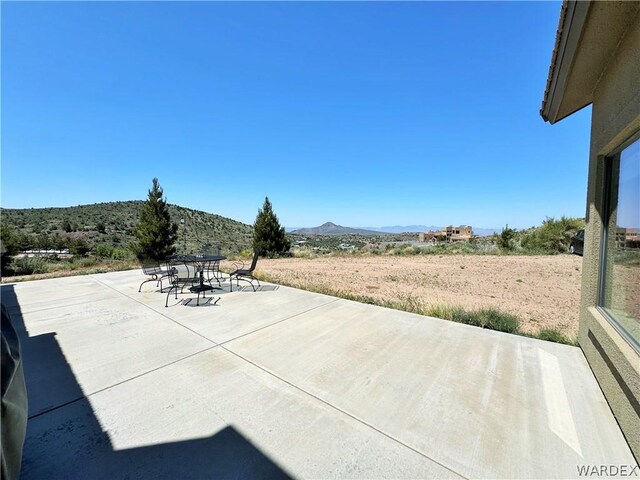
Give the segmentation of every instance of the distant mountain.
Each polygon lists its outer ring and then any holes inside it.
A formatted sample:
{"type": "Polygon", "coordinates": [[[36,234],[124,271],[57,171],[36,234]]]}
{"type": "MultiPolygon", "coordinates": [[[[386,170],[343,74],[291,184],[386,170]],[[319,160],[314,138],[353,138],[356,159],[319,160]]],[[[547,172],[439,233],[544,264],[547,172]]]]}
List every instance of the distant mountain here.
{"type": "Polygon", "coordinates": [[[348,235],[352,234],[367,235],[376,235],[385,234],[386,232],[352,228],[337,225],[331,222],[327,222],[321,226],[310,228],[302,228],[292,231],[293,234],[308,235],[348,235]]]}
{"type": "MultiPolygon", "coordinates": [[[[330,235],[353,234],[358,233],[364,235],[406,233],[415,233],[433,231],[441,231],[443,227],[432,225],[411,225],[403,226],[397,225],[393,226],[373,227],[368,226],[351,228],[339,226],[329,222],[321,226],[313,228],[291,227],[287,227],[286,232],[291,233],[314,235],[330,235]],[[339,231],[338,229],[347,229],[343,232],[339,231]],[[318,233],[318,229],[323,230],[318,233]]],[[[495,233],[499,233],[502,229],[490,228],[474,228],[473,233],[480,236],[489,236],[495,233]]]]}
{"type": "Polygon", "coordinates": [[[407,226],[394,226],[372,227],[358,227],[363,229],[387,233],[409,233],[426,232],[432,230],[440,231],[442,227],[435,226],[415,225],[409,225],[407,226]]]}
{"type": "Polygon", "coordinates": [[[476,235],[483,236],[488,236],[501,232],[501,229],[489,228],[474,228],[472,232],[476,235]]]}

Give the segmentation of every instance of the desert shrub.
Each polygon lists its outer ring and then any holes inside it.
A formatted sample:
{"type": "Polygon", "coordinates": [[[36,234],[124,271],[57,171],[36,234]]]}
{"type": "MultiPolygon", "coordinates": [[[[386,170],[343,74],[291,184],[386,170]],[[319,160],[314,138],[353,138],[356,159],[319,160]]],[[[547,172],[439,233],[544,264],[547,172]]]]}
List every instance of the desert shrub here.
{"type": "Polygon", "coordinates": [[[629,267],[636,266],[640,266],[640,249],[632,249],[622,250],[616,249],[614,252],[614,260],[615,264],[619,265],[623,265],[629,267]]]}
{"type": "Polygon", "coordinates": [[[572,344],[574,343],[558,330],[551,328],[546,328],[539,331],[535,337],[542,340],[558,343],[568,344],[572,344]]]}
{"type": "Polygon", "coordinates": [[[121,247],[116,247],[112,249],[111,257],[112,259],[117,260],[126,260],[134,258],[134,253],[129,249],[121,247]]]}
{"type": "Polygon", "coordinates": [[[463,323],[468,325],[479,326],[483,326],[481,321],[470,311],[468,311],[460,307],[453,307],[451,310],[451,320],[459,323],[463,323]]]}
{"type": "Polygon", "coordinates": [[[453,310],[454,310],[460,307],[452,307],[448,305],[428,305],[421,313],[425,315],[448,320],[452,319],[454,315],[453,310]]]}
{"type": "Polygon", "coordinates": [[[514,229],[508,227],[507,224],[502,230],[498,238],[498,245],[500,249],[509,251],[514,249],[515,247],[517,231],[514,229]]]}
{"type": "Polygon", "coordinates": [[[251,259],[253,256],[253,250],[251,249],[244,249],[239,252],[238,257],[242,259],[251,259]]]}
{"type": "Polygon", "coordinates": [[[478,245],[465,242],[459,242],[455,243],[443,243],[432,246],[420,248],[416,253],[430,255],[436,254],[440,255],[447,254],[471,254],[484,253],[485,248],[478,245]]]}
{"type": "Polygon", "coordinates": [[[28,275],[42,273],[47,273],[49,270],[49,265],[46,259],[42,257],[25,257],[13,259],[9,267],[12,275],[28,275]]]}
{"type": "Polygon", "coordinates": [[[475,248],[476,253],[485,254],[494,254],[499,253],[499,248],[496,244],[492,243],[482,243],[476,242],[473,247],[475,248]]]}
{"type": "Polygon", "coordinates": [[[578,230],[583,229],[585,225],[584,220],[577,218],[571,218],[562,216],[558,221],[552,217],[547,217],[540,227],[533,228],[523,234],[521,241],[522,247],[528,251],[552,254],[563,253],[568,251],[571,237],[576,234],[578,230]]]}
{"type": "Polygon", "coordinates": [[[453,243],[446,246],[446,250],[448,253],[463,254],[469,254],[478,253],[479,249],[477,245],[472,244],[465,242],[461,242],[457,243],[453,243]]]}
{"type": "Polygon", "coordinates": [[[103,243],[101,244],[96,245],[95,249],[95,253],[97,257],[104,258],[111,258],[113,254],[114,250],[114,249],[113,245],[103,243]]]}
{"type": "Polygon", "coordinates": [[[436,305],[423,310],[423,314],[456,322],[509,333],[519,333],[519,320],[515,315],[507,313],[494,309],[467,310],[461,307],[436,305]]]}
{"type": "Polygon", "coordinates": [[[494,309],[483,309],[476,312],[482,319],[484,323],[484,327],[494,330],[510,333],[517,333],[519,329],[519,320],[515,315],[507,313],[494,309]]]}
{"type": "Polygon", "coordinates": [[[94,266],[99,262],[98,258],[91,256],[85,257],[74,257],[70,263],[69,261],[69,267],[71,270],[75,270],[89,267],[94,266]]]}
{"type": "Polygon", "coordinates": [[[82,256],[87,254],[89,250],[89,246],[87,242],[84,238],[75,238],[73,239],[69,239],[68,243],[68,247],[73,255],[78,255],[82,256]]]}
{"type": "Polygon", "coordinates": [[[412,295],[408,295],[403,297],[399,300],[384,300],[375,302],[378,304],[386,307],[409,312],[413,313],[424,314],[425,308],[423,302],[419,298],[412,295]]]}

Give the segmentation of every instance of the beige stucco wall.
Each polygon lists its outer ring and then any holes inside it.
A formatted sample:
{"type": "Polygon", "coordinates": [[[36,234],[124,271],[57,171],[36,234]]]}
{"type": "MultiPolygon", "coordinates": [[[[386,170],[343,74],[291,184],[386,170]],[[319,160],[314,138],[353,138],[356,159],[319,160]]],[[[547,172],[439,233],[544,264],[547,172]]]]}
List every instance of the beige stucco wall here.
{"type": "Polygon", "coordinates": [[[636,458],[640,460],[640,356],[617,332],[595,307],[597,302],[600,241],[603,217],[602,206],[604,168],[603,161],[605,156],[615,150],[626,140],[640,131],[640,18],[639,16],[633,23],[596,87],[593,97],[592,122],[587,203],[587,222],[583,268],[579,339],[580,345],[617,419],[636,458]]]}

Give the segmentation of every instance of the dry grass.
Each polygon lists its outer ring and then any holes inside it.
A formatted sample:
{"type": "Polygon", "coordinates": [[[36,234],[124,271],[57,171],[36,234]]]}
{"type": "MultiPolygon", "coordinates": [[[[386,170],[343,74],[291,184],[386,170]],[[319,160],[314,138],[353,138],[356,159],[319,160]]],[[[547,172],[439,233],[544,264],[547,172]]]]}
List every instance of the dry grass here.
{"type": "Polygon", "coordinates": [[[308,259],[296,258],[274,259],[260,259],[257,272],[276,282],[316,291],[335,292],[343,296],[388,305],[407,305],[414,310],[420,309],[437,313],[439,308],[446,309],[457,307],[470,311],[493,308],[519,317],[521,332],[535,335],[546,329],[555,329],[571,339],[577,338],[582,258],[569,255],[545,256],[484,256],[472,255],[384,256],[333,256],[308,259]]]}
{"type": "Polygon", "coordinates": [[[94,274],[97,273],[105,273],[114,271],[131,270],[129,269],[139,268],[139,263],[132,260],[122,260],[120,261],[108,260],[97,261],[85,267],[79,267],[71,269],[64,265],[59,265],[52,271],[45,273],[26,275],[10,276],[2,277],[1,283],[11,283],[36,280],[67,277],[70,276],[94,274]]]}

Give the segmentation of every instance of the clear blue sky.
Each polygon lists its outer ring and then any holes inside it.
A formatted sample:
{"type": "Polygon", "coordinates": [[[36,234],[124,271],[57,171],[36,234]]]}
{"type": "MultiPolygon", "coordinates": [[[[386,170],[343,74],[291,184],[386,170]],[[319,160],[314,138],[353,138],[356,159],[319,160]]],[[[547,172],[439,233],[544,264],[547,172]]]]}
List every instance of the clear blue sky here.
{"type": "Polygon", "coordinates": [[[154,176],[158,177],[170,202],[251,223],[267,194],[284,226],[313,226],[329,221],[349,226],[472,224],[477,227],[525,227],[540,223],[547,216],[584,216],[587,179],[590,107],[551,127],[539,115],[561,2],[393,3],[371,2],[329,3],[150,3],[12,3],[2,2],[2,206],[9,208],[60,206],[144,198],[154,176]]]}

